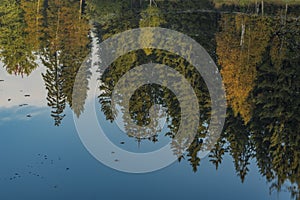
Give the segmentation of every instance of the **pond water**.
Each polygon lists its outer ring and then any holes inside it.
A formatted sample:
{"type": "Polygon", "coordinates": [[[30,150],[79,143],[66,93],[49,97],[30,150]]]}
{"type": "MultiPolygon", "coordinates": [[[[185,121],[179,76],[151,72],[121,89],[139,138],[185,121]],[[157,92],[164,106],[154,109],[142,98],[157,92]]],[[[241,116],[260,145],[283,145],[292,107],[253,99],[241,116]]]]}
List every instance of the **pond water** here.
{"type": "Polygon", "coordinates": [[[300,134],[299,130],[300,112],[300,25],[299,17],[300,1],[247,1],[240,3],[204,0],[170,1],[75,0],[71,1],[43,0],[2,0],[0,6],[0,199],[10,200],[21,199],[164,199],[244,199],[275,200],[300,199],[300,134]],[[221,95],[218,99],[211,98],[211,84],[215,85],[222,76],[226,97],[221,95]],[[199,71],[196,63],[189,62],[194,58],[203,65],[201,59],[208,59],[210,64],[204,66],[221,76],[205,78],[207,71],[199,71]],[[184,42],[185,37],[201,45],[207,54],[205,58],[196,56],[200,53],[192,44],[184,42]],[[154,29],[145,29],[145,27],[158,27],[181,34],[173,38],[154,29]],[[113,42],[114,46],[102,45],[117,34],[122,35],[113,42]],[[156,63],[162,64],[174,70],[166,74],[156,63]],[[115,88],[123,84],[123,91],[114,96],[115,88]],[[167,49],[152,48],[156,45],[175,46],[167,49]],[[194,92],[190,94],[183,83],[188,83],[194,92]],[[162,80],[160,84],[149,81],[151,77],[162,80]],[[141,84],[133,90],[133,84],[143,81],[148,84],[141,84]],[[130,71],[134,74],[120,84],[130,71]],[[130,30],[139,30],[133,39],[130,30]],[[148,48],[133,49],[134,44],[148,48]],[[183,57],[173,52],[177,51],[189,56],[183,57]],[[221,134],[216,134],[216,127],[221,127],[221,134]],[[137,66],[146,66],[145,71],[141,70],[137,66]],[[183,76],[178,79],[175,70],[183,76]],[[109,63],[109,58],[119,55],[109,63]],[[212,105],[222,105],[214,110],[212,105]],[[226,109],[222,99],[226,98],[226,109]],[[223,106],[226,111],[226,117],[222,111],[223,106]],[[194,95],[197,99],[196,103],[192,100],[194,95]],[[214,115],[218,121],[214,125],[214,115]],[[179,91],[179,95],[170,88],[179,91]],[[112,143],[105,143],[107,139],[112,143]]]}

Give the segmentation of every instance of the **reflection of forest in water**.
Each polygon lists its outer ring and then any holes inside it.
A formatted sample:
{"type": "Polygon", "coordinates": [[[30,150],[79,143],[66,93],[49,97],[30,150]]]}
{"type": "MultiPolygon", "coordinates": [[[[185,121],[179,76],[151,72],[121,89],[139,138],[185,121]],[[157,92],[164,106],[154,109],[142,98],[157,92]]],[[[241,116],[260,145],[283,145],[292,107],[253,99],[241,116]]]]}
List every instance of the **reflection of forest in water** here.
{"type": "MultiPolygon", "coordinates": [[[[288,189],[294,197],[299,195],[300,169],[300,134],[299,130],[300,110],[299,89],[300,83],[298,66],[300,62],[299,51],[300,34],[298,13],[300,7],[295,5],[281,5],[265,4],[263,16],[262,9],[257,10],[257,5],[250,5],[243,7],[227,5],[217,9],[208,1],[188,1],[184,2],[174,1],[153,1],[152,6],[145,2],[135,1],[85,1],[75,0],[71,1],[53,0],[3,0],[0,4],[0,57],[8,73],[22,76],[28,75],[38,67],[37,60],[41,60],[47,69],[43,76],[48,95],[48,106],[52,108],[51,116],[55,119],[55,125],[59,126],[65,116],[64,111],[68,104],[78,116],[84,109],[89,74],[86,66],[86,79],[82,81],[82,95],[78,99],[76,105],[72,105],[72,95],[74,80],[79,68],[91,51],[90,20],[94,19],[95,34],[99,41],[126,30],[139,27],[160,26],[185,33],[200,43],[209,53],[219,66],[226,89],[229,107],[225,126],[222,136],[210,154],[210,160],[218,169],[225,154],[233,156],[236,172],[243,182],[249,170],[250,159],[254,159],[261,173],[271,184],[271,189],[288,189]],[[230,13],[231,8],[235,14],[230,13]]],[[[145,49],[128,53],[115,61],[103,75],[101,90],[105,92],[99,96],[101,108],[107,119],[113,121],[116,117],[110,106],[110,97],[112,90],[122,75],[135,66],[151,62],[161,63],[172,67],[184,75],[193,87],[199,100],[201,114],[198,135],[184,156],[191,164],[195,172],[200,163],[200,159],[197,154],[202,145],[201,138],[205,138],[210,110],[210,101],[206,86],[194,68],[183,59],[169,52],[153,49],[145,49]]],[[[137,124],[142,125],[149,123],[149,116],[144,114],[154,104],[160,104],[167,109],[169,133],[165,134],[172,138],[179,126],[180,110],[177,99],[172,92],[157,85],[145,85],[136,92],[131,99],[131,116],[137,124]]],[[[150,140],[157,142],[157,136],[152,136],[150,140]]]]}

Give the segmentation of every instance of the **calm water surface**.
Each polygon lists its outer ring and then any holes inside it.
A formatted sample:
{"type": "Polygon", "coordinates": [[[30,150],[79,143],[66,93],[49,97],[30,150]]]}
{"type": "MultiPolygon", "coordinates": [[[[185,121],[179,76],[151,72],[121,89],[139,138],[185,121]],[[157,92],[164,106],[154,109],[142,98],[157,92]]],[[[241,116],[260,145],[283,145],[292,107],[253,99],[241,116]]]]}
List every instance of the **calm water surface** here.
{"type": "MultiPolygon", "coordinates": [[[[121,1],[87,0],[83,1],[35,0],[1,0],[0,6],[0,199],[7,200],[30,199],[89,199],[93,200],[104,199],[238,199],[279,200],[299,199],[300,181],[300,68],[300,34],[299,22],[300,1],[268,1],[263,3],[223,4],[218,0],[184,1],[121,1]],[[207,87],[201,76],[190,63],[173,53],[156,49],[142,49],[130,52],[116,59],[98,78],[100,84],[95,98],[88,96],[91,68],[96,67],[102,56],[95,53],[97,44],[120,32],[143,27],[163,27],[186,34],[203,46],[218,66],[226,89],[227,107],[226,122],[221,136],[208,155],[202,158],[200,150],[207,132],[211,114],[211,101],[207,87]],[[192,144],[181,154],[174,137],[180,124],[180,105],[175,95],[167,88],[154,84],[145,85],[136,90],[130,100],[130,118],[122,117],[121,122],[128,134],[123,133],[117,125],[119,118],[112,106],[112,92],[118,81],[129,70],[146,63],[159,63],[167,65],[181,73],[192,86],[199,101],[200,115],[199,130],[192,144]],[[151,173],[139,174],[123,173],[110,168],[97,161],[83,145],[77,132],[73,118],[80,117],[85,111],[87,101],[95,101],[97,119],[108,137],[118,147],[132,152],[141,153],[157,150],[170,142],[179,160],[167,167],[151,173]],[[166,111],[163,125],[157,134],[133,136],[134,127],[130,126],[130,120],[143,127],[150,123],[149,110],[156,103],[166,111]],[[77,101],[73,101],[73,88],[76,76],[82,65],[85,70],[77,101]],[[97,57],[96,61],[91,58],[91,54],[97,57]]],[[[119,164],[125,161],[111,150],[110,159],[119,164]]],[[[149,42],[157,36],[150,34],[149,42]]]]}

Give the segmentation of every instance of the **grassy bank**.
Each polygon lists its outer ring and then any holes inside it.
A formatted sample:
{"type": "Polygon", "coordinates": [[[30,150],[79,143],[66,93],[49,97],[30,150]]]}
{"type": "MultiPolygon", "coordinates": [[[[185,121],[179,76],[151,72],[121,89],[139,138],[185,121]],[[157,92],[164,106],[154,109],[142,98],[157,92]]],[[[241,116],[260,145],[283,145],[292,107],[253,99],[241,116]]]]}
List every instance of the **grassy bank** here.
{"type": "MultiPolygon", "coordinates": [[[[263,1],[261,0],[212,0],[212,2],[214,2],[217,8],[223,5],[237,5],[244,6],[244,5],[260,3],[263,1]]],[[[300,0],[263,0],[264,3],[273,4],[283,5],[287,4],[290,5],[300,5],[300,0]]]]}

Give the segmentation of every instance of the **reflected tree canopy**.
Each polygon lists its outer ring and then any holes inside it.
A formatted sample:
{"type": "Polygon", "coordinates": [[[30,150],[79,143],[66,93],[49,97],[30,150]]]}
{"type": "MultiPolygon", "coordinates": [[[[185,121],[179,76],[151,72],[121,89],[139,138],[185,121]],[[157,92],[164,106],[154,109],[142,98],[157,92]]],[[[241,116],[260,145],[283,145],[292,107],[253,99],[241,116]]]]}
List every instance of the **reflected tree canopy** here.
{"type": "MultiPolygon", "coordinates": [[[[224,155],[232,156],[236,172],[243,182],[247,177],[251,160],[256,162],[260,172],[270,184],[270,191],[288,189],[293,198],[299,199],[300,179],[300,134],[299,130],[300,118],[300,72],[299,68],[300,30],[299,11],[300,5],[290,1],[242,1],[238,4],[225,3],[219,0],[209,1],[190,0],[186,1],[147,1],[133,0],[129,1],[115,0],[111,1],[99,0],[1,0],[0,5],[0,58],[9,74],[27,76],[38,67],[38,60],[47,68],[42,75],[48,95],[47,100],[56,126],[60,125],[65,115],[65,108],[69,105],[78,117],[83,112],[88,90],[91,62],[86,61],[91,51],[91,41],[93,37],[100,42],[116,34],[130,29],[142,27],[164,27],[184,33],[193,38],[205,48],[218,65],[226,88],[228,109],[225,127],[219,140],[209,155],[210,161],[218,170],[222,165],[224,155]],[[71,105],[74,82],[77,73],[85,73],[85,78],[82,82],[82,91],[75,104],[71,105]],[[86,65],[79,72],[82,62],[86,65]]],[[[160,63],[171,67],[179,72],[186,78],[193,88],[197,97],[200,110],[200,120],[197,136],[187,150],[181,148],[180,142],[172,140],[172,146],[180,162],[183,158],[190,162],[192,170],[196,172],[201,162],[199,152],[207,132],[211,114],[209,93],[204,81],[192,65],[182,58],[169,52],[157,49],[143,49],[125,54],[113,62],[102,75],[99,90],[98,109],[102,111],[108,121],[112,122],[116,119],[117,111],[111,107],[111,98],[112,92],[118,81],[125,73],[137,66],[148,63],[160,63]]],[[[172,139],[177,132],[180,124],[180,106],[177,98],[168,88],[153,84],[148,84],[139,88],[130,99],[130,116],[123,116],[124,125],[129,137],[134,130],[129,123],[132,119],[136,125],[145,126],[150,123],[150,111],[154,104],[165,110],[168,130],[164,135],[172,139]]],[[[141,135],[137,140],[159,141],[158,135],[141,135]]],[[[140,40],[150,44],[154,36],[152,32],[146,32],[148,40],[140,40]]]]}

